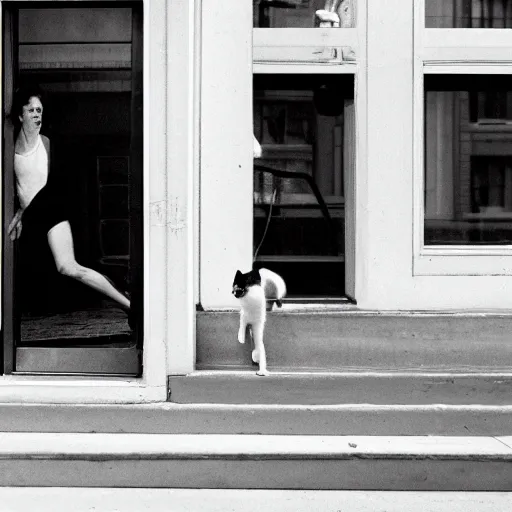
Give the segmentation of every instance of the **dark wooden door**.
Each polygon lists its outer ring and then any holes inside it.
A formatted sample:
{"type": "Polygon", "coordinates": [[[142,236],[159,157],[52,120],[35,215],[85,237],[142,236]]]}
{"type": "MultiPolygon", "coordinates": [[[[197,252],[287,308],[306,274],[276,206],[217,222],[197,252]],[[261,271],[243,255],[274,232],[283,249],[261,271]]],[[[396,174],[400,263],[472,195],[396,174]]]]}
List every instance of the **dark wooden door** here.
{"type": "Polygon", "coordinates": [[[14,368],[14,341],[18,334],[14,296],[15,264],[15,245],[9,239],[7,235],[8,227],[15,213],[15,184],[13,162],[14,164],[14,127],[11,116],[11,111],[13,104],[13,93],[16,87],[17,75],[17,11],[6,8],[4,3],[2,8],[3,30],[3,86],[2,90],[3,118],[3,151],[2,196],[3,212],[2,253],[2,305],[3,371],[10,374],[14,368]]]}

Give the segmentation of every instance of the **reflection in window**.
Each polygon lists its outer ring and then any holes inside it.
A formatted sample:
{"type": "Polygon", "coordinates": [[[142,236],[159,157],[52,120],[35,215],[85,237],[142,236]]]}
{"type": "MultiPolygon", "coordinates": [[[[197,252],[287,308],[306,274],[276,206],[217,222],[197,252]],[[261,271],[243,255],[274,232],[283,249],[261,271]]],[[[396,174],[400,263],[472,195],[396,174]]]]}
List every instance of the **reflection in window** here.
{"type": "Polygon", "coordinates": [[[353,164],[351,151],[354,141],[353,78],[348,76],[327,77],[319,75],[254,75],[254,133],[262,147],[262,158],[255,160],[254,183],[254,249],[257,254],[256,266],[264,266],[280,273],[287,282],[290,296],[343,295],[344,229],[344,175],[353,164]]]}
{"type": "Polygon", "coordinates": [[[512,28],[512,3],[508,0],[426,0],[425,4],[426,22],[426,28],[512,28]]]}
{"type": "Polygon", "coordinates": [[[425,115],[425,244],[512,244],[512,79],[507,76],[460,76],[426,76],[425,115]]]}
{"type": "Polygon", "coordinates": [[[253,26],[261,28],[287,28],[336,27],[348,28],[354,26],[355,16],[355,7],[356,0],[253,0],[253,26]]]}

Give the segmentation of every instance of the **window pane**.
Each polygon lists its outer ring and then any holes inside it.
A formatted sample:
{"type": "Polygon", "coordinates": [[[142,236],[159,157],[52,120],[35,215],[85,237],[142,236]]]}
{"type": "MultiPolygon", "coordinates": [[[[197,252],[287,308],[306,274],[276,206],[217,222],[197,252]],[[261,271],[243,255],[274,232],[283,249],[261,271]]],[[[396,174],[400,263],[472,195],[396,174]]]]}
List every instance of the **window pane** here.
{"type": "Polygon", "coordinates": [[[317,75],[254,75],[254,133],[262,147],[262,158],[255,160],[254,185],[254,250],[257,255],[256,266],[273,269],[286,279],[290,296],[330,295],[341,296],[344,292],[344,175],[353,164],[351,149],[354,143],[353,77],[345,75],[336,77],[317,75]]]}
{"type": "Polygon", "coordinates": [[[490,245],[512,243],[512,80],[510,76],[425,76],[425,244],[490,245]]]}
{"type": "Polygon", "coordinates": [[[512,28],[512,2],[508,0],[426,0],[425,4],[426,24],[426,28],[512,28]]]}
{"type": "Polygon", "coordinates": [[[326,27],[355,27],[355,6],[356,0],[253,0],[253,21],[254,27],[265,28],[288,28],[293,27],[297,28],[326,27]]]}

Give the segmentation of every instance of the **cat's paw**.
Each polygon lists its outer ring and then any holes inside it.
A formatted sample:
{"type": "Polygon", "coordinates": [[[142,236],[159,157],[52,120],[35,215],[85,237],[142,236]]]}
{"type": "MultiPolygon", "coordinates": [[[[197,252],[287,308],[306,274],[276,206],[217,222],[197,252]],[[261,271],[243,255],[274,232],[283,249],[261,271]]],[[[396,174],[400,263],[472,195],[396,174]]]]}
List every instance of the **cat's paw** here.
{"type": "Polygon", "coordinates": [[[245,342],[245,333],[239,332],[237,338],[239,343],[244,344],[245,342]]]}
{"type": "Polygon", "coordinates": [[[256,372],[257,377],[258,376],[269,376],[270,372],[266,369],[261,369],[256,372]]]}
{"type": "Polygon", "coordinates": [[[253,362],[257,364],[260,360],[260,356],[259,351],[255,349],[255,350],[252,351],[252,358],[253,362]]]}

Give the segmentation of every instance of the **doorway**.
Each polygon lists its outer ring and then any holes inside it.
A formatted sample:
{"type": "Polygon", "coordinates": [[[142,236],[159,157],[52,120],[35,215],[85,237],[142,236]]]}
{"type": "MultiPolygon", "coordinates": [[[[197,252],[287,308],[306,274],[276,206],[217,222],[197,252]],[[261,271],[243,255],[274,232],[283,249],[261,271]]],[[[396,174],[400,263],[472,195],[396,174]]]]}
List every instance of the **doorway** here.
{"type": "Polygon", "coordinates": [[[255,74],[253,80],[254,103],[253,107],[254,133],[262,149],[262,156],[254,160],[254,251],[256,268],[266,267],[280,274],[287,284],[287,300],[294,302],[331,301],[340,302],[353,297],[353,278],[346,279],[345,268],[353,273],[354,232],[353,219],[353,187],[355,140],[354,79],[352,75],[296,74],[255,74]]]}
{"type": "Polygon", "coordinates": [[[2,323],[5,373],[40,373],[122,375],[141,375],[142,335],[142,46],[142,2],[97,2],[21,3],[10,3],[3,6],[3,103],[4,107],[3,140],[3,282],[2,323]],[[16,115],[13,111],[17,92],[28,85],[41,91],[44,110],[41,132],[51,141],[49,183],[59,183],[58,189],[71,205],[68,215],[77,263],[104,275],[115,289],[131,301],[130,315],[119,303],[78,281],[58,273],[45,235],[32,237],[24,233],[14,242],[6,236],[7,228],[17,209],[17,186],[14,168],[14,146],[16,138],[16,115]]]}

